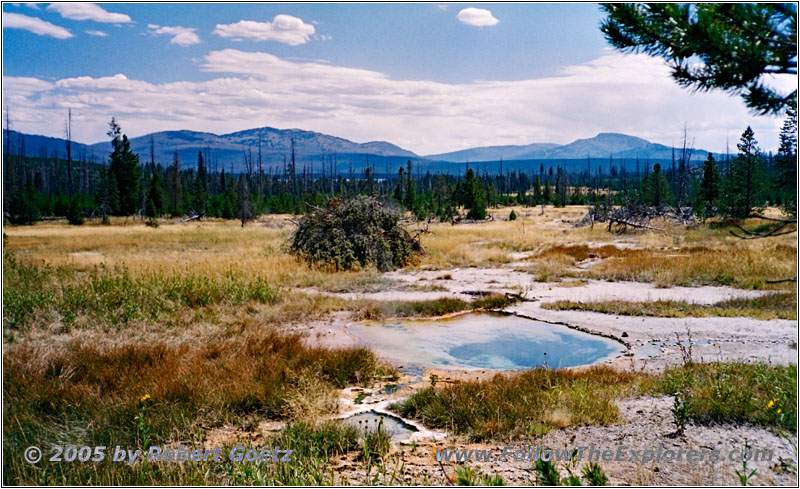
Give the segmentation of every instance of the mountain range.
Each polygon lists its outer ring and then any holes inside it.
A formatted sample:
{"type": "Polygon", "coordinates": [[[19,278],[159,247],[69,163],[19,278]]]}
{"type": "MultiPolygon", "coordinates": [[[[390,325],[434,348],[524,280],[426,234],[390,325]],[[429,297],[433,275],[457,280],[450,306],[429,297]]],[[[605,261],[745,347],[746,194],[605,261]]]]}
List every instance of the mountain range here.
{"type": "MultiPolygon", "coordinates": [[[[377,172],[390,171],[409,160],[422,167],[434,171],[450,171],[462,167],[454,163],[471,163],[479,167],[494,168],[499,161],[507,162],[505,168],[523,168],[540,161],[548,162],[565,161],[564,166],[583,168],[586,164],[568,160],[604,159],[613,158],[626,164],[625,160],[672,160],[673,148],[633,136],[615,133],[601,133],[592,138],[579,139],[568,144],[536,143],[525,145],[476,147],[453,152],[421,156],[386,141],[358,143],[342,138],[305,130],[262,127],[221,135],[211,133],[185,130],[158,132],[130,139],[132,150],[144,161],[150,161],[151,143],[156,162],[166,166],[172,163],[176,151],[182,167],[192,167],[196,164],[198,152],[210,150],[212,161],[207,164],[242,172],[247,158],[258,161],[259,141],[261,145],[261,156],[265,168],[272,166],[282,167],[285,158],[290,158],[293,144],[298,166],[315,165],[318,172],[324,157],[329,160],[335,155],[338,172],[345,173],[351,164],[359,172],[368,164],[375,167],[377,172]]],[[[26,156],[58,155],[63,158],[66,152],[65,139],[11,132],[12,153],[23,143],[26,156]]],[[[101,161],[111,150],[110,142],[85,144],[73,142],[73,158],[101,161]]],[[[699,149],[692,151],[692,161],[705,159],[707,151],[699,149]]],[[[680,149],[675,149],[676,154],[680,154],[680,149]]]]}
{"type": "MultiPolygon", "coordinates": [[[[425,158],[437,161],[463,162],[468,161],[524,160],[538,159],[537,160],[601,158],[613,157],[623,159],[635,158],[657,160],[671,160],[673,148],[633,136],[616,133],[600,133],[593,138],[579,139],[571,143],[563,145],[548,143],[537,143],[521,146],[493,146],[472,148],[449,153],[430,155],[425,158]]],[[[708,155],[706,150],[693,150],[693,155],[704,158],[708,155]]],[[[676,154],[680,154],[681,150],[676,148],[676,154]]]]}

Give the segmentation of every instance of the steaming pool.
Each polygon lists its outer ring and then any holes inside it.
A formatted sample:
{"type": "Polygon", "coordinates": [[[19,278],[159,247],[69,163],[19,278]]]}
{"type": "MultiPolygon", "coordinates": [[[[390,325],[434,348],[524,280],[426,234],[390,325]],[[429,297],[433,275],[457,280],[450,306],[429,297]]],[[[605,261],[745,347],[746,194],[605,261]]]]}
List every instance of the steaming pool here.
{"type": "Polygon", "coordinates": [[[574,330],[567,327],[528,319],[517,316],[493,313],[471,313],[448,319],[430,320],[377,321],[350,325],[348,330],[362,345],[369,346],[381,357],[407,367],[419,367],[472,370],[476,369],[509,370],[525,369],[546,365],[553,368],[588,365],[620,354],[625,349],[622,344],[614,340],[574,330]]]}

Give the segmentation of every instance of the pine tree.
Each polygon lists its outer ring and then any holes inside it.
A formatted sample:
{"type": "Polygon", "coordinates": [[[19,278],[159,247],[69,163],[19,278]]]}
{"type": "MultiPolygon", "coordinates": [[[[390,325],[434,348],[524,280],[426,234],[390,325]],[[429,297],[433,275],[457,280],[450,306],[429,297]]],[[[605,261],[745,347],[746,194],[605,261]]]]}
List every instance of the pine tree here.
{"type": "Polygon", "coordinates": [[[407,179],[406,190],[404,198],[404,203],[407,209],[412,212],[415,210],[417,198],[416,190],[412,170],[412,164],[410,160],[407,163],[407,172],[408,176],[407,179]]]}
{"type": "Polygon", "coordinates": [[[69,224],[74,225],[83,225],[84,221],[83,208],[81,204],[81,200],[79,194],[69,198],[69,206],[68,211],[66,216],[69,224]]]}
{"type": "Polygon", "coordinates": [[[148,207],[146,211],[146,215],[151,218],[159,218],[163,212],[164,204],[164,199],[163,197],[164,191],[158,171],[154,170],[152,176],[147,197],[148,201],[148,207]]]}
{"type": "Polygon", "coordinates": [[[486,218],[486,198],[484,193],[482,184],[479,179],[475,177],[473,170],[469,169],[466,174],[465,181],[465,206],[468,210],[467,219],[482,220],[486,218]]]}
{"type": "Polygon", "coordinates": [[[669,183],[666,177],[661,170],[660,164],[655,164],[652,172],[643,180],[642,189],[642,194],[643,202],[647,205],[653,206],[657,209],[660,209],[668,203],[672,198],[669,183]]]}
{"type": "Polygon", "coordinates": [[[141,189],[139,159],[131,150],[127,136],[121,133],[121,128],[113,117],[107,133],[112,139],[113,151],[110,155],[110,171],[114,178],[116,188],[119,193],[118,206],[112,208],[117,215],[134,215],[139,210],[141,189]]]}
{"type": "Polygon", "coordinates": [[[640,52],[665,59],[672,68],[672,77],[682,86],[700,90],[719,89],[742,96],[747,106],[761,113],[780,113],[796,95],[796,90],[789,94],[779,92],[763,80],[764,74],[797,74],[797,6],[788,3],[606,3],[601,6],[609,14],[600,27],[607,40],[616,48],[626,52],[640,52]]]}
{"type": "Polygon", "coordinates": [[[198,151],[197,178],[195,183],[194,196],[195,212],[201,216],[205,215],[208,202],[208,179],[203,157],[202,151],[198,151]]]}
{"type": "Polygon", "coordinates": [[[708,153],[708,158],[704,163],[702,180],[701,180],[697,197],[697,202],[695,208],[697,214],[705,218],[714,215],[716,208],[716,203],[719,196],[720,188],[720,176],[712,153],[708,153]]]}
{"type": "Polygon", "coordinates": [[[797,216],[797,160],[798,156],[797,149],[797,99],[793,98],[786,113],[786,117],[780,135],[780,143],[776,163],[775,185],[781,198],[783,211],[790,216],[797,216]]]}
{"type": "Polygon", "coordinates": [[[179,157],[177,151],[175,151],[173,157],[173,162],[170,173],[170,191],[172,195],[171,209],[170,210],[171,215],[175,217],[183,215],[183,203],[181,177],[179,157]]]}
{"type": "Polygon", "coordinates": [[[742,135],[740,141],[737,145],[739,153],[731,163],[731,167],[725,179],[724,188],[724,194],[721,207],[724,213],[732,217],[743,218],[749,216],[760,197],[764,181],[764,174],[761,153],[752,129],[748,126],[742,135]]]}
{"type": "Polygon", "coordinates": [[[404,194],[403,190],[404,184],[404,177],[405,171],[403,167],[401,166],[398,171],[398,181],[396,187],[395,186],[394,199],[400,204],[404,204],[404,194]]]}
{"type": "Polygon", "coordinates": [[[37,202],[38,193],[32,182],[28,181],[27,183],[18,187],[10,200],[8,209],[9,221],[13,224],[32,224],[40,220],[40,211],[37,202]]]}

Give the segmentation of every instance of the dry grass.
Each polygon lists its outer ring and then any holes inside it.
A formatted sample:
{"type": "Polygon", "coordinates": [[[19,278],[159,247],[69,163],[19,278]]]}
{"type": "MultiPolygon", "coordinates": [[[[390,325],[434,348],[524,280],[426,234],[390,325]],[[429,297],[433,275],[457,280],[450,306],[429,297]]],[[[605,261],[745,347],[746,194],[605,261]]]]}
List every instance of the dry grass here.
{"type": "Polygon", "coordinates": [[[778,285],[767,284],[766,280],[793,277],[797,271],[796,247],[777,242],[765,240],[752,244],[743,245],[740,241],[734,242],[725,240],[712,247],[705,246],[681,248],[677,250],[642,252],[606,260],[591,268],[589,276],[611,280],[629,280],[654,283],[666,287],[674,285],[690,286],[705,285],[727,285],[745,289],[788,288],[786,284],[778,285]]]}
{"type": "Polygon", "coordinates": [[[763,320],[778,319],[797,319],[797,295],[795,291],[788,293],[774,293],[755,298],[741,298],[725,300],[711,305],[696,304],[680,301],[661,300],[649,302],[609,301],[585,302],[577,302],[565,300],[541,304],[544,309],[590,311],[616,315],[635,316],[680,318],[687,317],[750,317],[763,320]]]}
{"type": "Polygon", "coordinates": [[[421,390],[395,408],[401,414],[418,419],[428,426],[447,429],[454,433],[465,434],[475,441],[530,439],[555,427],[590,424],[609,425],[619,421],[619,413],[614,401],[616,397],[635,392],[637,381],[646,378],[646,374],[619,371],[603,366],[577,370],[554,370],[542,368],[522,372],[499,374],[489,379],[462,382],[442,388],[429,388],[421,390]]]}
{"type": "Polygon", "coordinates": [[[657,395],[682,393],[687,401],[687,418],[699,423],[742,422],[791,430],[796,429],[797,366],[780,366],[731,362],[725,363],[698,364],[690,362],[658,374],[630,371],[624,372],[605,366],[566,370],[535,369],[522,372],[498,374],[491,378],[460,382],[440,388],[430,387],[419,391],[393,408],[405,416],[413,417],[432,427],[447,429],[476,441],[500,441],[531,440],[556,427],[591,425],[605,426],[621,421],[615,400],[624,396],[643,394],[657,395]]]}
{"type": "MultiPolygon", "coordinates": [[[[415,267],[444,269],[468,266],[493,266],[514,261],[508,256],[512,252],[533,251],[532,265],[526,268],[541,280],[556,280],[568,276],[655,282],[664,286],[679,285],[722,284],[745,288],[778,288],[787,286],[765,286],[766,279],[793,276],[796,265],[795,236],[758,240],[741,240],[729,235],[729,228],[720,225],[689,230],[671,228],[665,233],[633,233],[622,235],[607,232],[601,225],[593,228],[573,226],[587,212],[584,206],[571,206],[561,209],[547,207],[543,216],[539,208],[514,208],[519,217],[516,221],[502,221],[510,209],[493,210],[494,222],[453,226],[446,223],[432,224],[422,239],[426,254],[415,267]],[[588,252],[606,258],[588,270],[575,269],[575,264],[588,257],[588,252]],[[610,244],[621,239],[636,249],[620,249],[610,244]]],[[[126,225],[73,227],[52,223],[6,229],[5,249],[15,250],[19,261],[88,270],[100,263],[109,268],[125,267],[132,275],[158,274],[163,277],[191,273],[215,277],[236,269],[263,276],[271,283],[294,287],[316,287],[332,291],[370,291],[389,286],[373,272],[332,273],[305,265],[284,251],[283,247],[293,228],[284,216],[271,216],[244,228],[233,222],[220,221],[166,225],[153,229],[138,222],[126,225]]],[[[744,225],[753,226],[760,224],[754,220],[744,225]]]]}
{"type": "Polygon", "coordinates": [[[512,207],[519,216],[514,222],[505,220],[511,208],[490,211],[494,221],[477,224],[468,224],[453,226],[447,223],[434,224],[430,226],[431,233],[423,236],[423,245],[427,254],[418,266],[442,269],[467,266],[490,266],[513,261],[507,256],[510,252],[533,251],[543,249],[553,243],[573,241],[602,240],[606,234],[601,229],[575,228],[572,224],[578,221],[585,213],[585,208],[580,206],[561,209],[547,207],[545,215],[540,215],[540,208],[532,208],[512,207]]]}
{"type": "MultiPolygon", "coordinates": [[[[376,376],[394,373],[378,363],[371,351],[361,348],[332,350],[306,346],[299,335],[282,333],[269,329],[196,344],[155,342],[112,346],[76,341],[56,347],[17,346],[3,355],[4,427],[4,481],[29,480],[20,475],[31,468],[19,460],[24,448],[31,444],[46,446],[59,443],[95,446],[122,446],[147,450],[147,446],[183,440],[190,444],[202,443],[205,428],[231,423],[250,417],[265,419],[308,419],[335,412],[337,405],[332,399],[334,389],[350,384],[368,383],[376,376]],[[9,468],[22,479],[9,474],[9,468]]],[[[145,472],[158,471],[158,467],[148,467],[145,472]]],[[[76,469],[69,477],[77,476],[81,471],[76,469]]],[[[79,478],[67,481],[87,483],[79,478]]]]}
{"type": "Polygon", "coordinates": [[[139,222],[122,226],[87,226],[75,227],[56,224],[7,228],[4,249],[14,251],[19,261],[26,264],[48,265],[87,272],[100,265],[110,269],[126,269],[132,276],[157,275],[165,279],[188,274],[201,275],[212,278],[239,271],[260,276],[271,283],[279,283],[285,286],[318,286],[331,290],[342,290],[354,282],[364,282],[364,275],[357,272],[332,273],[305,265],[282,249],[293,228],[289,223],[274,217],[243,227],[232,221],[215,221],[199,223],[166,224],[156,228],[150,228],[139,222]]]}
{"type": "MultiPolygon", "coordinates": [[[[689,230],[660,224],[667,232],[632,232],[627,234],[609,233],[604,226],[574,227],[587,210],[580,205],[560,209],[547,207],[543,217],[539,208],[514,208],[519,217],[516,221],[503,220],[509,209],[494,210],[495,220],[487,223],[462,225],[436,224],[430,226],[431,233],[422,237],[427,254],[417,266],[421,268],[444,269],[469,266],[495,266],[513,261],[508,255],[513,252],[532,252],[528,265],[520,269],[532,273],[536,281],[556,281],[569,277],[650,282],[666,287],[677,285],[693,286],[710,284],[749,289],[791,289],[791,284],[766,284],[767,280],[795,276],[797,250],[794,235],[758,240],[742,240],[729,235],[731,227],[719,222],[689,230]],[[600,263],[587,269],[576,268],[578,264],[591,256],[601,258],[600,263]],[[620,241],[624,242],[625,248],[614,246],[620,241]]],[[[747,220],[744,225],[751,227],[761,224],[756,220],[747,220]]]]}

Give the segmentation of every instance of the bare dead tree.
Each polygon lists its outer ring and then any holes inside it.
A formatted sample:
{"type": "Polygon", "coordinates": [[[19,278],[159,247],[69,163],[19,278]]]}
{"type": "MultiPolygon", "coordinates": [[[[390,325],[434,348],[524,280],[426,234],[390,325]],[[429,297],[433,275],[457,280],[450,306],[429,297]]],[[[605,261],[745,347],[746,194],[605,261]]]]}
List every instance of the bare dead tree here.
{"type": "Polygon", "coordinates": [[[67,166],[67,183],[68,197],[72,197],[73,182],[72,173],[72,143],[71,120],[71,108],[68,108],[68,116],[65,125],[66,144],[67,166]]]}
{"type": "Polygon", "coordinates": [[[257,187],[259,196],[263,194],[263,177],[262,154],[262,138],[259,133],[258,144],[258,168],[259,172],[258,185],[257,187]]]}
{"type": "MultiPolygon", "coordinates": [[[[786,235],[797,232],[797,218],[784,219],[780,218],[774,218],[757,214],[750,214],[747,218],[755,218],[774,223],[774,227],[766,232],[758,232],[747,230],[734,220],[729,220],[729,222],[744,234],[739,234],[731,229],[730,233],[737,238],[750,240],[755,239],[761,239],[786,235]],[[785,229],[790,226],[795,226],[791,229],[785,229]]],[[[790,282],[797,282],[797,276],[789,278],[766,280],[766,283],[772,284],[790,282]]]]}
{"type": "Polygon", "coordinates": [[[240,175],[238,185],[239,200],[238,205],[238,216],[241,221],[241,226],[244,227],[247,221],[252,218],[252,212],[250,200],[250,192],[248,182],[248,178],[244,175],[240,175]]]}
{"type": "Polygon", "coordinates": [[[744,234],[738,234],[734,231],[730,229],[730,233],[734,236],[741,239],[758,239],[781,236],[797,232],[797,219],[788,219],[774,218],[751,213],[747,218],[756,218],[776,223],[774,227],[766,232],[755,232],[746,229],[734,220],[729,220],[729,222],[744,234]],[[796,226],[792,229],[783,229],[792,225],[796,226]]]}

